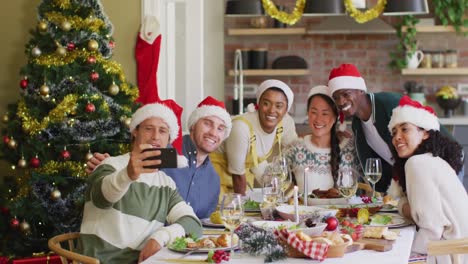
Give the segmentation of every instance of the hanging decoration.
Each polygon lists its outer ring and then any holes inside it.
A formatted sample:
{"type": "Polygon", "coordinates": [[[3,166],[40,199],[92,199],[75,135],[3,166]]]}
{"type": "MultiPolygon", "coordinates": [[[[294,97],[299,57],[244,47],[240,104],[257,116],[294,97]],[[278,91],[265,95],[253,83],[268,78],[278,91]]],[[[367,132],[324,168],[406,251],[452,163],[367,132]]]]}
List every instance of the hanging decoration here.
{"type": "Polygon", "coordinates": [[[60,173],[62,171],[66,170],[71,172],[70,174],[75,176],[78,177],[85,175],[86,175],[85,170],[82,163],[81,162],[69,161],[60,162],[54,161],[49,161],[37,170],[36,173],[41,174],[55,175],[60,173]]]}
{"type": "Polygon", "coordinates": [[[344,0],[344,3],[346,10],[350,16],[354,18],[356,22],[361,23],[365,23],[378,17],[383,12],[387,2],[386,0],[378,0],[378,2],[374,7],[363,12],[357,9],[354,5],[352,0],[344,0]]]}
{"type": "Polygon", "coordinates": [[[307,0],[296,0],[295,7],[292,13],[290,14],[283,11],[279,11],[274,3],[270,0],[262,0],[263,7],[267,14],[283,23],[285,23],[289,25],[293,25],[298,22],[301,17],[302,17],[306,1],[307,0]]]}
{"type": "Polygon", "coordinates": [[[101,28],[105,27],[105,23],[103,20],[95,18],[89,18],[84,19],[78,16],[65,16],[58,12],[48,12],[45,14],[45,18],[52,23],[57,25],[61,25],[63,21],[68,21],[73,29],[78,31],[86,29],[87,30],[98,33],[101,28]]]}

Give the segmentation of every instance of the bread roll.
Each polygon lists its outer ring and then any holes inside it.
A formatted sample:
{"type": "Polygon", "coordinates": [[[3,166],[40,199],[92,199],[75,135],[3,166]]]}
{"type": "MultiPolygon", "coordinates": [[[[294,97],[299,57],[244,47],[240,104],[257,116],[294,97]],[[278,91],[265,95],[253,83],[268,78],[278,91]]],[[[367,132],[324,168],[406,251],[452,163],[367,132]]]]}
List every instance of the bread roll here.
{"type": "Polygon", "coordinates": [[[302,232],[303,231],[298,231],[296,234],[297,237],[301,240],[308,242],[308,241],[312,241],[312,238],[308,235],[302,232]]]}
{"type": "Polygon", "coordinates": [[[230,235],[226,234],[222,234],[217,238],[216,243],[218,247],[229,247],[231,244],[231,239],[230,235]]]}
{"type": "Polygon", "coordinates": [[[385,233],[388,231],[388,227],[372,226],[366,226],[363,233],[363,237],[370,238],[382,238],[384,233],[385,233]]]}

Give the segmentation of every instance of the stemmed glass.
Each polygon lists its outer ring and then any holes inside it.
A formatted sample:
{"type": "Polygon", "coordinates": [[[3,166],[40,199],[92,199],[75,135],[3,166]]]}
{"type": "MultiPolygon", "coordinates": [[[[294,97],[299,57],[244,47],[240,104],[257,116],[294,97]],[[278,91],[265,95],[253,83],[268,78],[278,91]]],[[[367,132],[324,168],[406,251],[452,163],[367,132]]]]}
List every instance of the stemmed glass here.
{"type": "MultiPolygon", "coordinates": [[[[358,178],[357,174],[353,169],[349,168],[340,168],[338,172],[338,176],[336,184],[341,195],[347,199],[349,204],[349,199],[354,196],[357,190],[358,184],[358,178]]],[[[346,210],[346,219],[348,216],[348,211],[350,210],[346,210]]]]}
{"type": "Polygon", "coordinates": [[[281,201],[285,202],[284,201],[285,196],[284,194],[286,190],[290,187],[292,182],[291,179],[290,175],[288,171],[288,166],[286,160],[286,158],[282,156],[278,156],[273,159],[272,166],[272,172],[274,176],[278,177],[280,185],[281,195],[281,201]]]}
{"type": "Polygon", "coordinates": [[[373,190],[372,197],[373,199],[375,196],[375,184],[381,179],[382,173],[382,164],[380,159],[378,158],[367,158],[366,161],[365,169],[364,173],[367,181],[368,181],[373,184],[372,185],[373,190]]]}
{"type": "Polygon", "coordinates": [[[232,259],[234,252],[233,247],[234,249],[234,232],[236,228],[240,225],[243,218],[244,214],[242,199],[240,194],[232,193],[227,193],[223,195],[223,197],[220,206],[220,212],[221,218],[225,227],[229,229],[231,238],[231,244],[230,255],[232,259]]]}

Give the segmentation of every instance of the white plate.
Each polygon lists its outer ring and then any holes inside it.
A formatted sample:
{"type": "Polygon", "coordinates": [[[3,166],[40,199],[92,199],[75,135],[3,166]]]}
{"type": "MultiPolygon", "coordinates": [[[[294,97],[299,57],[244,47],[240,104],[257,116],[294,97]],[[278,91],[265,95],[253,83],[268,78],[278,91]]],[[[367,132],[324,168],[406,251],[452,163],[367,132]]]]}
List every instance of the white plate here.
{"type": "Polygon", "coordinates": [[[392,219],[389,224],[384,225],[374,224],[368,226],[385,226],[391,228],[401,227],[403,226],[410,225],[411,223],[405,219],[405,218],[398,214],[392,213],[378,213],[373,216],[378,215],[387,215],[393,218],[392,219]]]}
{"type": "MultiPolygon", "coordinates": [[[[337,211],[336,209],[328,209],[320,207],[314,206],[305,206],[302,205],[298,206],[299,213],[299,217],[301,220],[312,216],[316,215],[320,218],[322,218],[336,215],[337,211]]],[[[275,208],[277,209],[278,213],[283,219],[288,220],[295,221],[295,215],[294,206],[292,205],[281,205],[275,208]]]]}
{"type": "Polygon", "coordinates": [[[222,224],[216,224],[211,222],[209,218],[203,218],[205,219],[201,219],[201,222],[203,226],[208,227],[212,227],[222,228],[226,227],[222,224]]]}
{"type": "Polygon", "coordinates": [[[345,198],[308,198],[308,205],[347,205],[348,203],[347,199],[345,198]]]}
{"type": "Polygon", "coordinates": [[[289,228],[297,225],[297,223],[288,221],[255,221],[251,222],[252,225],[266,230],[272,230],[277,229],[284,226],[284,227],[289,228]]]}
{"type": "MultiPolygon", "coordinates": [[[[173,251],[184,253],[191,251],[196,251],[192,254],[201,253],[207,253],[211,250],[215,251],[218,250],[222,250],[227,251],[231,249],[230,247],[211,248],[199,248],[195,250],[195,249],[188,248],[180,249],[180,250],[169,247],[167,248],[173,251]]],[[[234,249],[236,249],[239,247],[235,246],[234,249]]]]}

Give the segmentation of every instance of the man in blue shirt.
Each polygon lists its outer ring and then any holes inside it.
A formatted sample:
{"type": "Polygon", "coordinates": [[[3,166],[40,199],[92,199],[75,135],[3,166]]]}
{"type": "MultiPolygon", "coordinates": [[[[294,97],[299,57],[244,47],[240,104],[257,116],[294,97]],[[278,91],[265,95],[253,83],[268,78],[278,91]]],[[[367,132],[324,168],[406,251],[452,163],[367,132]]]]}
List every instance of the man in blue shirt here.
{"type": "MultiPolygon", "coordinates": [[[[220,178],[214,169],[210,160],[208,154],[216,150],[229,135],[232,125],[230,116],[225,109],[224,103],[208,95],[197,107],[191,114],[189,118],[188,123],[190,134],[183,137],[183,154],[188,160],[189,166],[184,168],[168,169],[160,169],[163,171],[175,181],[179,193],[184,199],[194,210],[196,214],[200,219],[209,217],[216,208],[218,201],[220,189],[220,178]]],[[[106,154],[95,153],[91,159],[87,163],[87,173],[92,172],[97,165],[110,155],[106,154]]]]}

